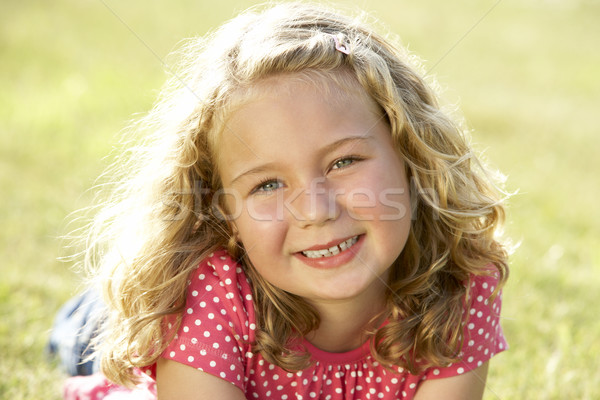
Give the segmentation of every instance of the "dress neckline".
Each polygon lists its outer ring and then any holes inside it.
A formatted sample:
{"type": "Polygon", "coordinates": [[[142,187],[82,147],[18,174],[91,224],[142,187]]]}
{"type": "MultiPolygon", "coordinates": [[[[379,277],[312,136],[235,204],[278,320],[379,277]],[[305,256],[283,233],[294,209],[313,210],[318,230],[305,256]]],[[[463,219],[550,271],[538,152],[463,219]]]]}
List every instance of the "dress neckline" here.
{"type": "Polygon", "coordinates": [[[329,352],[318,348],[305,339],[304,340],[303,344],[309,352],[313,360],[323,363],[332,364],[343,364],[354,363],[364,359],[370,354],[370,340],[365,341],[360,347],[346,352],[329,352]]]}

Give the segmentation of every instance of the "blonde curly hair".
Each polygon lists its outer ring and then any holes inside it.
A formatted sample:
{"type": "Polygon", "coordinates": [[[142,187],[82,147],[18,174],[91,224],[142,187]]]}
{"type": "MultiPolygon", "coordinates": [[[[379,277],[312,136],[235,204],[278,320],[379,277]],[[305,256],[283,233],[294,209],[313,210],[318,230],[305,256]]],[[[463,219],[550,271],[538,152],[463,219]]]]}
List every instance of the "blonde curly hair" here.
{"type": "Polygon", "coordinates": [[[215,145],[231,107],[254,84],[270,75],[312,72],[334,79],[334,71],[345,70],[379,106],[387,120],[397,150],[404,160],[412,184],[413,218],[407,244],[391,269],[384,315],[390,323],[370,331],[373,356],[384,365],[403,367],[414,373],[430,365],[444,365],[457,360],[462,344],[463,308],[471,276],[495,273],[499,278],[496,295],[508,277],[507,251],[496,235],[504,220],[503,196],[486,168],[473,153],[463,128],[442,111],[415,58],[356,18],[349,18],[324,8],[303,3],[289,3],[241,14],[207,37],[192,39],[179,51],[181,59],[151,112],[129,130],[136,137],[129,151],[113,165],[110,176],[118,176],[90,229],[86,262],[101,281],[108,312],[105,328],[99,341],[103,373],[118,384],[135,383],[134,368],[154,364],[175,333],[165,331],[165,318],[182,314],[188,275],[210,252],[224,247],[242,264],[253,286],[259,328],[253,348],[269,361],[291,371],[307,367],[310,355],[290,350],[289,343],[319,326],[319,315],[307,302],[268,283],[256,272],[233,236],[230,226],[221,213],[222,205],[213,203],[213,195],[222,187],[214,161],[218,151],[215,145]],[[331,35],[335,35],[349,47],[349,55],[336,50],[331,35]]]}

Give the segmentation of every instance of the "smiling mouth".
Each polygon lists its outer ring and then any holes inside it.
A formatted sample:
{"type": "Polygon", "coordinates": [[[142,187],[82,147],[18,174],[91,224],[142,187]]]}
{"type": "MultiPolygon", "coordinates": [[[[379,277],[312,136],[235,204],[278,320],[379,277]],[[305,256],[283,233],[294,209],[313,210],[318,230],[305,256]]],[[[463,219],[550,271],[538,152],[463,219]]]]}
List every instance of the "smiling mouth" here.
{"type": "Polygon", "coordinates": [[[318,250],[308,250],[300,252],[306,257],[309,258],[324,258],[334,256],[350,248],[356,244],[360,235],[357,235],[338,244],[333,246],[326,249],[318,250]]]}

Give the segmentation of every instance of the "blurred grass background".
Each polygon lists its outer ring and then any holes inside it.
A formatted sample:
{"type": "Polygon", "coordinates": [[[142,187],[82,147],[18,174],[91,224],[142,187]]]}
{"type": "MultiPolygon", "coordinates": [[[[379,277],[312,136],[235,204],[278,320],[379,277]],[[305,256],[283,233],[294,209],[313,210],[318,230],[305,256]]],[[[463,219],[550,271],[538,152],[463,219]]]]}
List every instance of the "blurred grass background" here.
{"type": "MultiPolygon", "coordinates": [[[[445,89],[446,101],[459,104],[471,128],[476,146],[485,152],[489,161],[508,176],[508,189],[521,191],[510,200],[508,234],[522,243],[512,260],[511,277],[504,295],[503,325],[512,349],[493,359],[485,399],[600,399],[600,179],[600,131],[597,119],[600,96],[600,4],[596,1],[561,0],[445,1],[439,0],[407,1],[340,2],[372,12],[418,54],[445,89]]],[[[0,10],[0,399],[59,399],[64,375],[43,354],[54,315],[60,306],[81,288],[80,279],[67,264],[55,260],[63,253],[59,236],[67,233],[67,214],[90,203],[89,189],[106,165],[105,158],[116,143],[117,134],[134,114],[148,110],[166,75],[161,61],[182,38],[202,34],[256,2],[224,0],[215,3],[196,1],[37,0],[2,0],[0,10]]]]}

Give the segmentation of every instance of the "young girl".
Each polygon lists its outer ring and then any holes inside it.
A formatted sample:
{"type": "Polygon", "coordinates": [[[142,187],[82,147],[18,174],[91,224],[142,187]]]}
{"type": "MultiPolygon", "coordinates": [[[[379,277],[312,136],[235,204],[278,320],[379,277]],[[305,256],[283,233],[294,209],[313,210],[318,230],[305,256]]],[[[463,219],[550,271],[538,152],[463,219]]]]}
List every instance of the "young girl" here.
{"type": "MultiPolygon", "coordinates": [[[[499,322],[500,290],[508,275],[506,251],[495,235],[504,218],[503,206],[493,183],[468,144],[464,131],[440,110],[433,93],[416,70],[413,58],[359,22],[313,5],[287,4],[238,16],[207,39],[193,41],[184,50],[184,60],[151,114],[136,129],[153,133],[143,147],[136,148],[123,168],[127,173],[94,225],[89,263],[97,264],[109,313],[101,341],[102,371],[110,380],[124,386],[147,387],[161,399],[481,399],[490,357],[507,348],[499,322]]],[[[103,395],[124,390],[108,385],[103,395]]]]}

